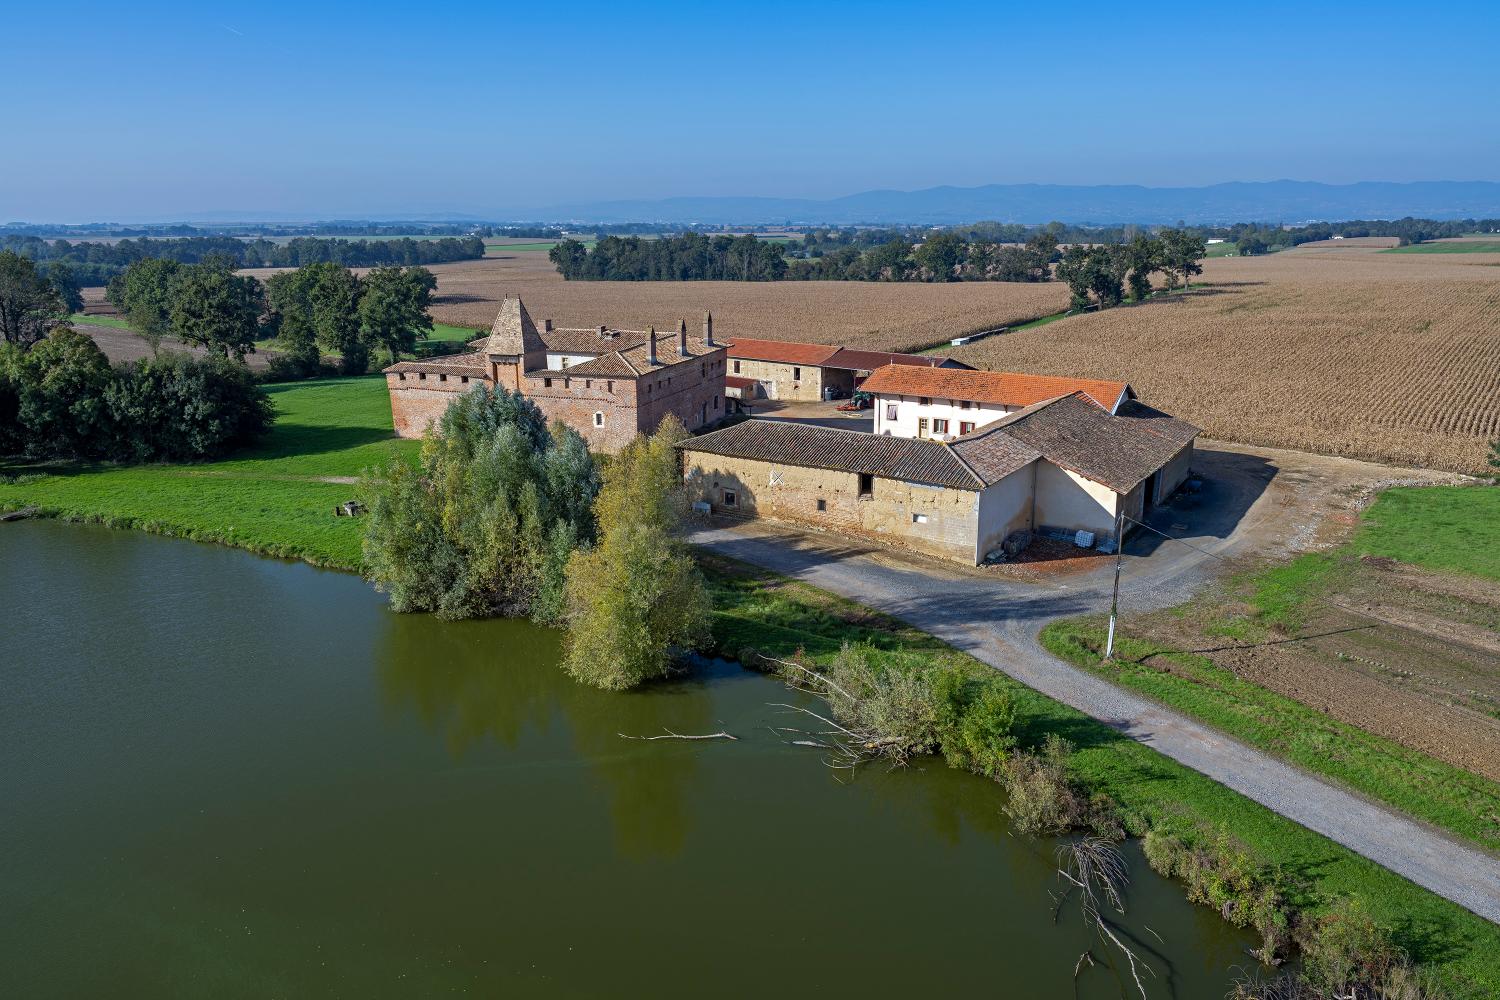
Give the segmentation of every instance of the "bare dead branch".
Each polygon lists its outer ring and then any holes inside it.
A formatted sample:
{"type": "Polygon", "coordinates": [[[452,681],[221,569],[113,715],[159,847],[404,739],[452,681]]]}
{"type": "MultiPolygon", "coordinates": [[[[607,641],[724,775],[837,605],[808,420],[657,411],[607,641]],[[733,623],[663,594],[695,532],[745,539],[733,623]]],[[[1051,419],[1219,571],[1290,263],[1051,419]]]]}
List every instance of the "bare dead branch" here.
{"type": "Polygon", "coordinates": [[[715,733],[698,735],[690,734],[679,734],[667,729],[664,735],[642,736],[625,734],[621,733],[617,734],[620,738],[646,741],[665,740],[704,740],[725,739],[737,742],[737,737],[723,731],[715,733]]]}

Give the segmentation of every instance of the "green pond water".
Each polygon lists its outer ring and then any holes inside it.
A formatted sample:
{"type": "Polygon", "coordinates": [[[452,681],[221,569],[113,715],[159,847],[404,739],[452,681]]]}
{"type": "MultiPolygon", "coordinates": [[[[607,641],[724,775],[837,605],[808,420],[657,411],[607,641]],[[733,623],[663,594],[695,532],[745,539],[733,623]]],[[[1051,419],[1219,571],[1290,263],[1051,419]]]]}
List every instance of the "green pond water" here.
{"type": "MultiPolygon", "coordinates": [[[[769,703],[789,698],[778,682],[728,665],[638,694],[608,694],[577,687],[558,670],[559,635],[518,622],[449,623],[393,613],[361,579],[226,549],[108,529],[36,521],[0,526],[0,997],[821,996],[1121,997],[1118,974],[1102,965],[1072,976],[1081,951],[1108,958],[1069,902],[1053,921],[1054,845],[1009,832],[998,786],[938,764],[893,773],[874,766],[842,784],[814,751],[787,745],[766,727],[792,723],[769,703]],[[684,734],[729,730],[738,742],[629,741],[668,728],[684,734]]],[[[1151,997],[1221,997],[1249,942],[1146,868],[1133,844],[1129,913],[1120,920],[1157,974],[1146,982],[1151,997]]]]}

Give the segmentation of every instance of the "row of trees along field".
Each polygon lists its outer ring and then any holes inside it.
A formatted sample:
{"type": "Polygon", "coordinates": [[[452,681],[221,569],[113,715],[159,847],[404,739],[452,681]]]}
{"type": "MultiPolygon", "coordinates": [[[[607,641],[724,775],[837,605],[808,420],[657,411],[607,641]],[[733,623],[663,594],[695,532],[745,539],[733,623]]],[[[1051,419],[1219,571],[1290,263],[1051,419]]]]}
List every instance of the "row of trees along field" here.
{"type": "Polygon", "coordinates": [[[344,265],[328,262],[310,264],[274,275],[265,283],[237,272],[230,258],[211,256],[199,264],[185,264],[155,257],[134,262],[111,282],[106,295],[136,331],[155,347],[168,336],[241,361],[258,340],[274,339],[281,354],[272,364],[278,377],[305,377],[319,373],[322,353],[336,354],[343,374],[363,374],[376,354],[390,359],[413,352],[419,335],[433,328],[428,311],[437,280],[425,267],[376,267],[361,278],[344,265]]]}
{"type": "Polygon", "coordinates": [[[1399,220],[1355,220],[1292,226],[1264,223],[1242,223],[1224,227],[1210,227],[1199,230],[1206,237],[1225,239],[1236,244],[1236,248],[1241,255],[1256,255],[1341,236],[1347,238],[1372,237],[1394,237],[1404,246],[1439,239],[1456,237],[1478,232],[1500,232],[1500,219],[1472,219],[1439,221],[1407,217],[1399,220]]]}
{"type": "Polygon", "coordinates": [[[157,259],[183,264],[199,264],[212,257],[228,259],[238,268],[269,267],[298,267],[316,263],[333,263],[348,267],[411,266],[475,259],[485,255],[484,241],[476,236],[415,239],[356,240],[300,237],[281,243],[266,239],[247,240],[228,236],[209,236],[174,239],[126,239],[115,242],[73,242],[63,239],[48,241],[31,235],[0,236],[0,250],[9,250],[38,262],[44,275],[74,286],[104,285],[137,261],[157,259]]]}
{"type": "MultiPolygon", "coordinates": [[[[1063,254],[1057,236],[1066,234],[1065,226],[1032,229],[1018,245],[987,242],[982,236],[1022,236],[1005,226],[994,232],[982,227],[937,232],[916,245],[896,234],[880,244],[851,240],[815,258],[785,260],[785,246],[746,236],[709,236],[693,233],[653,240],[607,237],[590,249],[571,239],[553,247],[549,255],[565,278],[572,280],[849,280],[903,282],[999,281],[1036,282],[1059,279],[1074,285],[1076,307],[1092,300],[1103,307],[1120,302],[1127,279],[1139,298],[1150,292],[1150,275],[1159,272],[1180,275],[1184,281],[1202,270],[1195,262],[1205,256],[1205,240],[1193,230],[1164,229],[1152,236],[1138,230],[1125,242],[1074,244],[1063,254]]],[[[820,248],[830,235],[825,230],[806,237],[820,248]]]]}
{"type": "Polygon", "coordinates": [[[565,240],[549,250],[549,257],[566,280],[713,280],[772,281],[785,277],[787,266],[782,245],[760,240],[753,235],[712,237],[690,232],[679,236],[645,240],[634,236],[605,236],[590,250],[577,240],[565,240]]]}

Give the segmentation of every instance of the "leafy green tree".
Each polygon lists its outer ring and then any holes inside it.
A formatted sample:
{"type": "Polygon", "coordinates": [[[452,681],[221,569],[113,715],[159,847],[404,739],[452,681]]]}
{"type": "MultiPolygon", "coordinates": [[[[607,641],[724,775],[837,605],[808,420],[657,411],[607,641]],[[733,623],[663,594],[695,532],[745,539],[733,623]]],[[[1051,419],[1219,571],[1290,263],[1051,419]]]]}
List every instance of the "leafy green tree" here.
{"type": "Polygon", "coordinates": [[[1144,234],[1136,234],[1132,240],[1120,249],[1123,265],[1128,269],[1127,281],[1132,299],[1137,302],[1144,301],[1152,292],[1151,274],[1162,269],[1161,246],[1158,241],[1144,234]]]}
{"type": "Polygon", "coordinates": [[[55,287],[39,274],[33,261],[12,251],[0,251],[0,332],[5,343],[26,347],[42,339],[52,327],[67,316],[67,307],[55,287]]]}
{"type": "Polygon", "coordinates": [[[966,247],[964,241],[950,231],[931,235],[914,253],[915,263],[925,271],[930,281],[945,282],[958,280],[957,267],[964,257],[966,247]]]}
{"type": "Polygon", "coordinates": [[[676,655],[705,640],[711,607],[706,587],[685,544],[674,535],[683,501],[676,444],[687,436],[680,423],[670,416],[650,438],[638,436],[608,465],[594,511],[602,533],[599,546],[574,553],[567,567],[566,616],[569,628],[565,669],[578,680],[605,689],[624,690],[669,673],[676,655]]]}
{"type": "Polygon", "coordinates": [[[245,365],[219,357],[194,358],[183,353],[168,353],[117,367],[104,393],[111,433],[108,457],[117,461],[193,461],[215,456],[257,439],[269,429],[275,416],[272,404],[245,365]]]}
{"type": "Polygon", "coordinates": [[[84,308],[81,283],[77,268],[67,260],[53,261],[47,268],[46,279],[56,290],[61,299],[68,314],[81,313],[84,308]]]}
{"type": "Polygon", "coordinates": [[[202,346],[213,352],[242,361],[245,355],[252,352],[261,327],[261,317],[264,310],[264,290],[256,278],[234,274],[234,263],[226,257],[213,257],[201,264],[185,266],[172,285],[170,316],[172,332],[186,343],[202,346]]]}
{"type": "Polygon", "coordinates": [[[424,440],[419,462],[397,460],[362,485],[370,506],[363,551],[370,578],[391,596],[391,607],[398,612],[429,611],[444,619],[525,614],[549,624],[561,614],[565,571],[574,550],[593,541],[592,501],[599,488],[598,473],[580,434],[556,422],[549,430],[537,405],[519,394],[478,385],[455,400],[424,440]]]}
{"type": "Polygon", "coordinates": [[[385,350],[393,361],[401,354],[411,353],[415,348],[419,333],[430,333],[433,324],[428,311],[436,285],[436,277],[426,267],[376,268],[366,275],[359,305],[359,318],[362,336],[369,345],[385,350]]]}
{"type": "Polygon", "coordinates": [[[1243,256],[1251,256],[1262,255],[1268,252],[1269,246],[1265,239],[1257,232],[1247,232],[1241,236],[1236,245],[1237,252],[1243,256]]]}
{"type": "Polygon", "coordinates": [[[1183,228],[1172,229],[1163,229],[1158,235],[1162,250],[1162,267],[1167,273],[1181,277],[1184,289],[1188,287],[1192,276],[1203,272],[1201,261],[1206,255],[1206,243],[1202,237],[1183,228]]]}
{"type": "Polygon", "coordinates": [[[308,290],[312,324],[319,344],[326,350],[341,355],[340,369],[345,374],[364,374],[369,367],[369,345],[361,333],[359,311],[362,283],[352,271],[340,264],[325,262],[305,266],[310,282],[308,290]]]}
{"type": "Polygon", "coordinates": [[[32,458],[73,457],[93,458],[105,456],[110,436],[109,412],[104,396],[114,376],[108,360],[92,339],[68,327],[58,326],[24,353],[13,347],[7,370],[22,450],[32,458]]]}
{"type": "Polygon", "coordinates": [[[1123,278],[1125,263],[1123,254],[1116,247],[1075,245],[1068,248],[1057,267],[1057,277],[1068,284],[1071,292],[1071,309],[1085,309],[1095,300],[1102,309],[1117,305],[1123,300],[1123,278]]]}
{"type": "Polygon", "coordinates": [[[320,360],[317,332],[313,319],[312,298],[313,275],[306,267],[274,274],[266,282],[266,296],[269,310],[268,323],[274,332],[278,349],[285,361],[279,363],[289,365],[297,376],[308,376],[318,372],[320,360]]]}
{"type": "Polygon", "coordinates": [[[162,339],[172,332],[171,312],[176,282],[185,266],[169,259],[145,258],[131,264],[109,284],[107,297],[125,317],[134,331],[149,342],[154,352],[159,350],[162,339]]]}
{"type": "Polygon", "coordinates": [[[1058,240],[1056,233],[1061,224],[1053,223],[1048,227],[1038,231],[1028,238],[1025,245],[1027,280],[1034,281],[1045,281],[1050,277],[1051,265],[1060,259],[1058,240]]]}

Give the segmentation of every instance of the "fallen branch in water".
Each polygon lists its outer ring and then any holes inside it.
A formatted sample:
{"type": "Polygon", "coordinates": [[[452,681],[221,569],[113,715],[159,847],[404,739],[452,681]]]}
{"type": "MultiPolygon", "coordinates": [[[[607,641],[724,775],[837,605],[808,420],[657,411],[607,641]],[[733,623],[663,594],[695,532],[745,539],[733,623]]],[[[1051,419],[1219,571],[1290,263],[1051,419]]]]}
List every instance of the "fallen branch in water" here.
{"type": "Polygon", "coordinates": [[[698,735],[690,734],[679,734],[669,730],[665,730],[665,735],[644,736],[630,735],[621,733],[617,734],[622,738],[648,741],[663,740],[701,740],[724,739],[738,741],[737,737],[723,731],[715,733],[698,735]]]}

